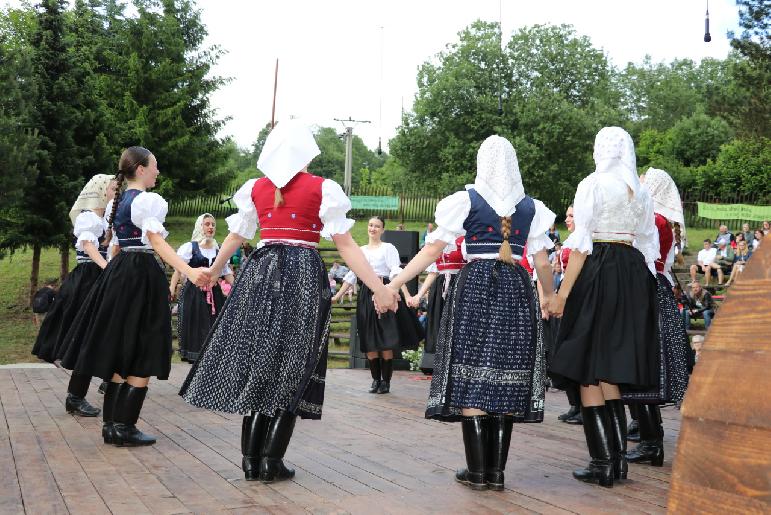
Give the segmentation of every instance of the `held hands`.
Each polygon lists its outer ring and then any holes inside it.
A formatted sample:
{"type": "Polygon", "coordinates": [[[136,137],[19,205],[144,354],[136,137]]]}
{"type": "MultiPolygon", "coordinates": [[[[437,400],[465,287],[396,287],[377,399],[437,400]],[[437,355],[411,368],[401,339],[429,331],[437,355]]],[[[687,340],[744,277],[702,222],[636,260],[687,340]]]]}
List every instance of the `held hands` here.
{"type": "Polygon", "coordinates": [[[546,300],[549,314],[558,318],[562,317],[566,301],[566,297],[564,297],[558,293],[559,294],[550,294],[548,299],[546,300]]]}
{"type": "Polygon", "coordinates": [[[384,285],[374,292],[373,293],[373,303],[374,301],[376,311],[380,314],[386,313],[388,311],[396,311],[398,307],[399,293],[384,285]]]}
{"type": "Polygon", "coordinates": [[[416,294],[415,296],[411,296],[406,299],[406,304],[411,308],[416,308],[419,306],[420,302],[420,298],[416,294]]]}
{"type": "Polygon", "coordinates": [[[205,268],[192,268],[190,272],[186,274],[189,280],[193,283],[200,288],[206,287],[210,284],[212,275],[213,275],[211,269],[205,268]]]}

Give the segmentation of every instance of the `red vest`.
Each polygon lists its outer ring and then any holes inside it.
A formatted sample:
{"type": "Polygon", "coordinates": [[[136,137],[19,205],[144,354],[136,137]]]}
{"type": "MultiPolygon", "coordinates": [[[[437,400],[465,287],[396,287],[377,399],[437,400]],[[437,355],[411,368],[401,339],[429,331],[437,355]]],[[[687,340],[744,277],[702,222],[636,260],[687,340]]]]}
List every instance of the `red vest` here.
{"type": "Polygon", "coordinates": [[[660,247],[660,256],[655,262],[656,272],[663,273],[666,259],[673,245],[674,237],[671,224],[669,222],[665,217],[655,212],[655,222],[658,232],[660,247]]]}
{"type": "Polygon", "coordinates": [[[285,203],[274,209],[275,186],[269,179],[264,177],[257,180],[254,185],[251,196],[257,211],[259,222],[261,239],[298,240],[318,244],[322,227],[322,223],[319,217],[319,211],[322,200],[322,185],[324,178],[305,173],[298,173],[288,184],[280,189],[285,203]]]}
{"type": "Polygon", "coordinates": [[[435,263],[438,271],[441,272],[453,270],[458,270],[462,269],[466,262],[463,258],[461,246],[465,237],[461,236],[456,239],[455,242],[456,250],[447,253],[443,253],[441,257],[435,263]]]}

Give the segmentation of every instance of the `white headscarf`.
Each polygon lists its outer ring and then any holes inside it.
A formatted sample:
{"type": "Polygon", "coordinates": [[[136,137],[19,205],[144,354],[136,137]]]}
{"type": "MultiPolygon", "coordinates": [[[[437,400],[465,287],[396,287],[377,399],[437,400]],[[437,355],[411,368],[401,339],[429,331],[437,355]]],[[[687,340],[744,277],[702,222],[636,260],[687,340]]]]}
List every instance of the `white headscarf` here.
{"type": "Polygon", "coordinates": [[[83,210],[105,209],[108,203],[107,194],[108,187],[111,181],[114,180],[114,176],[105,174],[96,174],[85,185],[69,212],[69,216],[74,226],[77,217],[83,210]]]}
{"type": "Polygon", "coordinates": [[[506,138],[494,135],[487,138],[480,147],[477,156],[477,174],[473,187],[493,209],[497,215],[503,217],[512,215],[516,211],[516,206],[525,196],[515,150],[510,142],[506,138]]]}
{"type": "Polygon", "coordinates": [[[194,229],[192,233],[191,240],[200,243],[202,243],[208,239],[211,239],[215,247],[219,247],[216,239],[212,238],[208,238],[205,234],[203,227],[203,223],[206,218],[210,218],[214,219],[214,216],[209,213],[205,213],[200,215],[196,220],[194,229]]]}
{"type": "Polygon", "coordinates": [[[605,127],[599,131],[596,137],[594,148],[594,159],[596,166],[596,173],[607,173],[617,175],[628,185],[635,196],[640,186],[636,165],[636,159],[633,140],[625,130],[619,127],[605,127]]]}
{"type": "Polygon", "coordinates": [[[277,188],[282,188],[298,173],[306,167],[320,152],[310,129],[305,125],[297,120],[286,120],[276,125],[267,138],[257,162],[257,168],[265,174],[277,188]]]}
{"type": "Polygon", "coordinates": [[[644,173],[644,185],[652,198],[654,205],[654,212],[663,216],[672,222],[676,222],[680,224],[682,234],[685,234],[685,224],[681,198],[679,192],[675,183],[669,174],[663,170],[657,169],[651,167],[644,173]]]}

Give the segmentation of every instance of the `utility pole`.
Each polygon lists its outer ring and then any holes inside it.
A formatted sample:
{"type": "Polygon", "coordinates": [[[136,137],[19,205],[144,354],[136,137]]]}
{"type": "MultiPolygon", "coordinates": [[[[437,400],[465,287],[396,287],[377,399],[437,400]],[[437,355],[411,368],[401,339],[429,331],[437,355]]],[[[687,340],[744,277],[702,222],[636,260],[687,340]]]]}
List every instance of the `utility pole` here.
{"type": "Polygon", "coordinates": [[[349,125],[347,124],[360,123],[372,123],[368,120],[353,120],[349,115],[349,119],[339,119],[335,118],[335,121],[341,122],[345,128],[345,147],[346,151],[345,158],[344,181],[343,188],[346,194],[350,196],[352,184],[352,151],[353,129],[353,125],[349,125]]]}

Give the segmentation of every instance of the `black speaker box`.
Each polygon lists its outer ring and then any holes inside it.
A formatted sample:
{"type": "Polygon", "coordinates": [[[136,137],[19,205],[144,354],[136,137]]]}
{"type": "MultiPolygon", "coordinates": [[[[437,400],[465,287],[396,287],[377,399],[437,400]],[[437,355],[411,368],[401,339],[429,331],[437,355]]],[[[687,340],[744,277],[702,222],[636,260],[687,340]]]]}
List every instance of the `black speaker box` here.
{"type": "MultiPolygon", "coordinates": [[[[382,236],[382,241],[393,244],[398,250],[402,266],[406,265],[419,251],[419,233],[416,231],[407,231],[385,230],[382,236]]],[[[417,293],[418,284],[417,277],[405,284],[413,296],[417,293]]]]}

